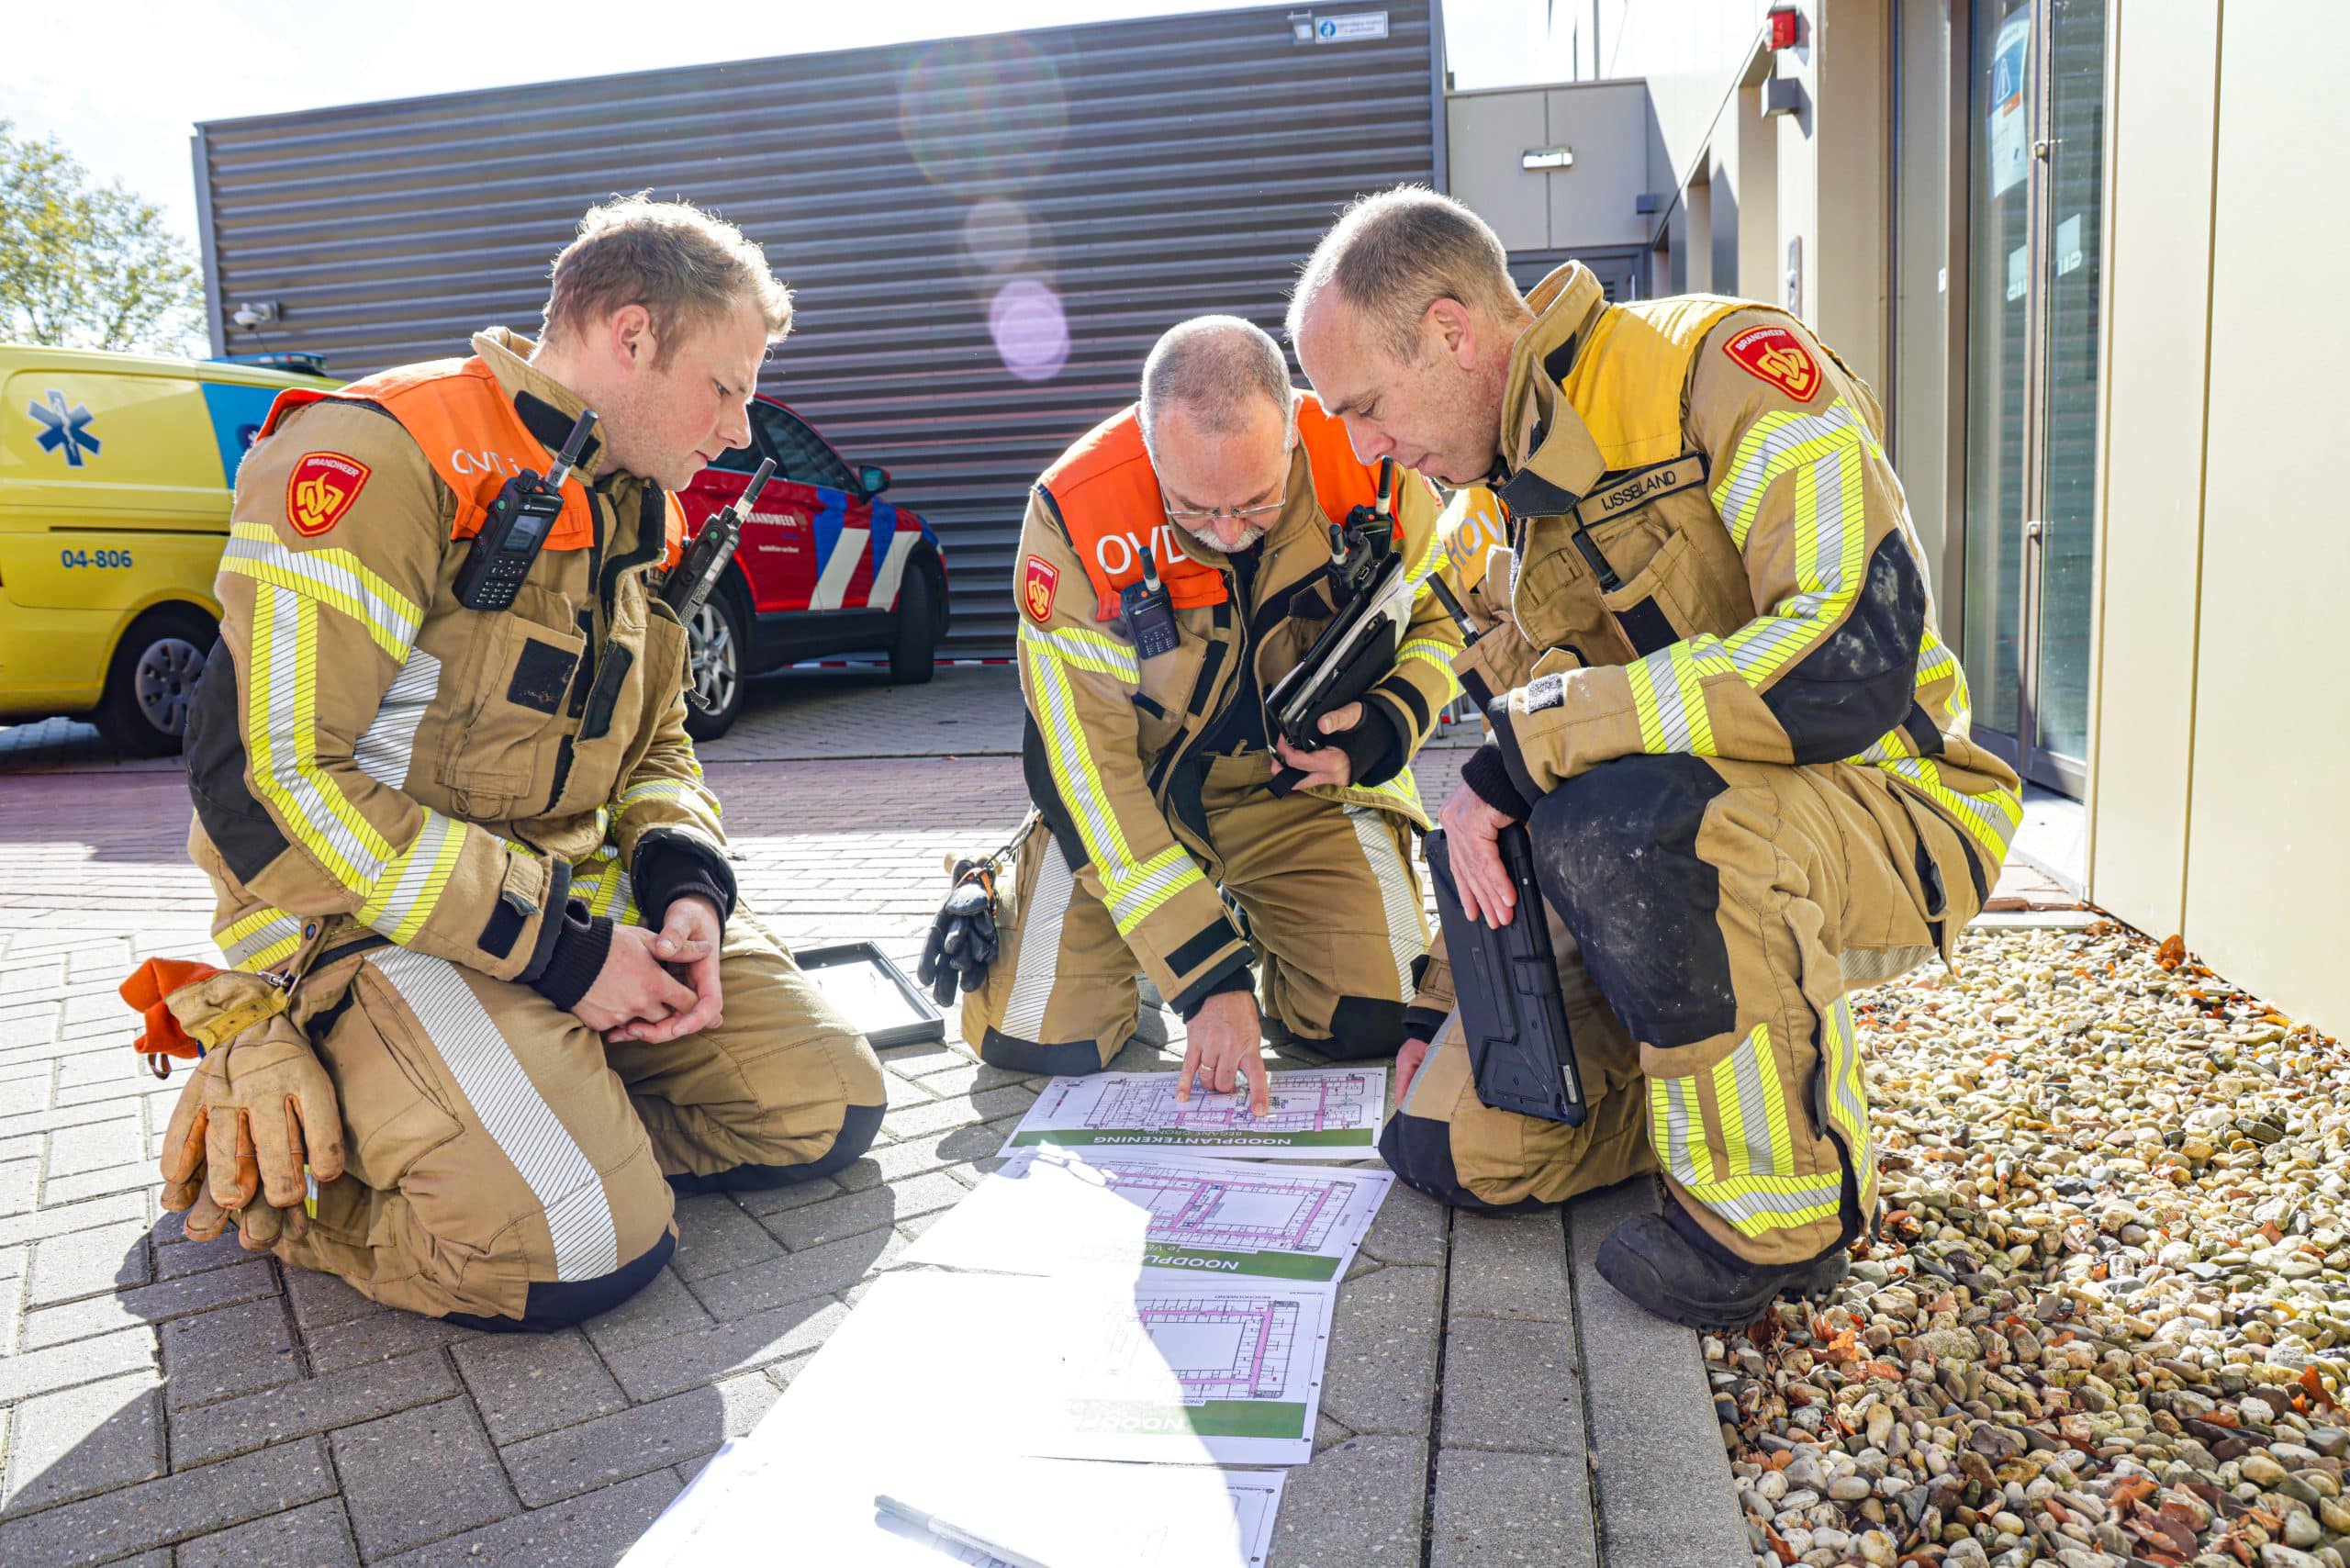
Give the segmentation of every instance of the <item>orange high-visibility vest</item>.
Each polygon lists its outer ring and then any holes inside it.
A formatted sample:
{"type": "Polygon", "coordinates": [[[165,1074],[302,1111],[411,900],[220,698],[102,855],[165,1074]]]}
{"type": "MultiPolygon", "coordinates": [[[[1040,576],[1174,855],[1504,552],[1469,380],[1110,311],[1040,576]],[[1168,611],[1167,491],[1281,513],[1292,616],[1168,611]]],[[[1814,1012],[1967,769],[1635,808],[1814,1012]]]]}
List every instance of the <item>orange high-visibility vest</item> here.
{"type": "MultiPolygon", "coordinates": [[[[1120,589],[1143,579],[1146,541],[1173,605],[1181,610],[1223,603],[1229,596],[1222,572],[1184,554],[1183,536],[1166,516],[1165,504],[1142,437],[1137,405],[1131,405],[1081,437],[1039,480],[1061,521],[1098,596],[1097,620],[1110,621],[1118,613],[1120,589]]],[[[1339,421],[1327,414],[1312,393],[1296,392],[1299,440],[1305,451],[1316,502],[1327,521],[1342,522],[1355,506],[1371,504],[1376,498],[1377,466],[1357,458],[1339,421]]]]}
{"type": "MultiPolygon", "coordinates": [[[[442,360],[394,368],[336,389],[288,388],[276,397],[260,433],[266,437],[292,410],[327,398],[373,403],[390,414],[414,439],[436,474],[457,498],[451,538],[463,540],[477,534],[499,489],[525,466],[543,474],[552,462],[544,445],[526,426],[488,364],[478,357],[442,360]]],[[[565,486],[561,511],[543,548],[559,551],[587,549],[594,543],[594,525],[583,487],[565,486]]],[[[666,559],[673,564],[683,545],[684,518],[675,496],[666,496],[666,559]]]]}

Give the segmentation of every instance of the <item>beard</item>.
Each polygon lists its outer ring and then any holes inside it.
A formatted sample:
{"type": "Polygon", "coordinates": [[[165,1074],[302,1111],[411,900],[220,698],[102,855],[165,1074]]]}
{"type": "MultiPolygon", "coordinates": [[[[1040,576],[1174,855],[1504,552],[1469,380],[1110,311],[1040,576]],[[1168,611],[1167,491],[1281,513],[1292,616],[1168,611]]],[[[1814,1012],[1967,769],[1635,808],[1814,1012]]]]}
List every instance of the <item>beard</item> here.
{"type": "Polygon", "coordinates": [[[1246,551],[1262,539],[1266,532],[1264,525],[1253,524],[1244,528],[1230,543],[1186,525],[1178,525],[1188,540],[1211,551],[1227,555],[1246,551]]]}

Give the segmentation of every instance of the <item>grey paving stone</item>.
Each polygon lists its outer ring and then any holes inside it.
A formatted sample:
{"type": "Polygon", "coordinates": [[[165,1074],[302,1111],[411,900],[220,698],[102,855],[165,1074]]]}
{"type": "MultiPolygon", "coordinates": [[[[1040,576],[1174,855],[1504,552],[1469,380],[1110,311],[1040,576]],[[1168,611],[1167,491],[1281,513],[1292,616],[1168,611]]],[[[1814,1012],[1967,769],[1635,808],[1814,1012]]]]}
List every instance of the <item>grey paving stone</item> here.
{"type": "Polygon", "coordinates": [[[45,1172],[51,1179],[145,1159],[145,1138],[136,1112],[129,1115],[116,1114],[112,1119],[76,1126],[70,1131],[53,1134],[45,1172]]]}
{"type": "Polygon", "coordinates": [[[1046,1080],[1036,1075],[1015,1072],[959,1056],[946,1065],[920,1074],[922,1087],[942,1097],[968,1096],[1011,1085],[1040,1086],[1046,1080]]]}
{"type": "Polygon", "coordinates": [[[1398,1182],[1393,1185],[1362,1244],[1361,1252],[1382,1262],[1431,1265],[1445,1261],[1451,1211],[1445,1205],[1398,1182]]]}
{"type": "Polygon", "coordinates": [[[150,1233],[155,1245],[155,1276],[161,1280],[179,1279],[252,1260],[257,1255],[243,1249],[233,1227],[225,1230],[221,1236],[208,1242],[189,1241],[185,1236],[181,1215],[166,1214],[150,1233]]]}
{"type": "Polygon", "coordinates": [[[675,1207],[678,1241],[670,1266],[683,1280],[693,1281],[772,1260],[781,1255],[782,1248],[769,1233],[725,1193],[707,1193],[680,1199],[675,1207]]]}
{"type": "MultiPolygon", "coordinates": [[[[1562,1568],[1595,1568],[1599,1563],[1585,1464],[1581,1456],[1494,1452],[1448,1447],[1438,1456],[1429,1558],[1431,1568],[1482,1568],[1485,1565],[1539,1563],[1562,1568]]],[[[1751,1554],[1714,1560],[1713,1568],[1749,1562],[1751,1554]]],[[[1613,1561],[1646,1567],[1651,1559],[1617,1556],[1613,1561]]]]}
{"type": "Polygon", "coordinates": [[[767,1218],[766,1226],[795,1251],[953,1206],[970,1191],[946,1172],[928,1172],[883,1187],[841,1196],[767,1218]]]}
{"type": "Polygon", "coordinates": [[[372,1560],[487,1524],[519,1511],[495,1453],[467,1402],[460,1397],[333,1431],[330,1437],[349,1516],[363,1554],[372,1560]]]}
{"type": "Polygon", "coordinates": [[[31,1350],[138,1325],[159,1323],[277,1293],[276,1279],[266,1258],[251,1258],[237,1266],[37,1310],[25,1315],[22,1344],[31,1350]]]}
{"type": "Polygon", "coordinates": [[[1332,1418],[1325,1412],[1317,1412],[1316,1426],[1313,1439],[1314,1450],[1317,1454],[1326,1449],[1345,1441],[1357,1435],[1332,1418]]]}
{"type": "Polygon", "coordinates": [[[389,1310],[303,1334],[314,1376],[407,1355],[475,1337],[475,1331],[408,1312],[389,1310]]]}
{"type": "Polygon", "coordinates": [[[154,1159],[142,1158],[136,1160],[66,1176],[51,1176],[42,1186],[43,1202],[54,1204],[76,1202],[106,1194],[142,1192],[157,1182],[157,1168],[154,1159]]]}
{"type": "Polygon", "coordinates": [[[453,1353],[492,1440],[500,1447],[621,1408],[628,1402],[584,1335],[575,1329],[549,1335],[485,1335],[454,1346],[453,1353]]]}
{"type": "Polygon", "coordinates": [[[0,1404],[155,1365],[155,1330],[143,1327],[0,1358],[0,1404]]]}
{"type": "Polygon", "coordinates": [[[330,1498],[188,1541],[176,1549],[176,1568],[358,1568],[359,1562],[343,1505],[330,1498]]]}
{"type": "Polygon", "coordinates": [[[591,1318],[582,1327],[598,1350],[608,1358],[640,1345],[699,1332],[712,1327],[715,1321],[672,1270],[665,1268],[638,1294],[612,1310],[591,1318]]]}
{"type": "Polygon", "coordinates": [[[370,1363],[285,1384],[240,1398],[170,1413],[172,1453],[179,1465],[201,1464],[275,1443],[368,1421],[397,1411],[442,1400],[461,1392],[461,1385],[444,1357],[418,1355],[370,1363]]]}
{"type": "Polygon", "coordinates": [[[0,1523],[0,1562],[39,1564],[43,1568],[80,1568],[179,1541],[331,1495],[336,1485],[323,1443],[310,1439],[116,1490],[106,1495],[0,1523]]]}
{"type": "Polygon", "coordinates": [[[1712,1568],[1751,1556],[1695,1334],[1644,1312],[1598,1278],[1594,1262],[1599,1244],[1618,1221],[1634,1214],[1655,1211],[1654,1182],[1645,1177],[1575,1201],[1568,1212],[1589,1430],[1605,1436],[1597,1450],[1596,1495],[1601,1533],[1610,1562],[1668,1568],[1712,1568]]]}
{"type": "Polygon", "coordinates": [[[383,1568],[483,1568],[494,1564],[530,1564],[536,1568],[563,1564],[606,1564],[643,1533],[682,1487],[677,1475],[664,1470],[541,1509],[532,1510],[387,1561],[383,1568]]]}
{"type": "Polygon", "coordinates": [[[297,1328],[306,1336],[323,1328],[389,1310],[362,1294],[341,1278],[325,1272],[288,1266],[284,1271],[285,1292],[292,1305],[297,1328]]]}
{"type": "Polygon", "coordinates": [[[6,1512],[17,1515],[149,1479],[165,1473],[160,1378],[150,1371],[29,1399],[17,1407],[7,1458],[6,1512]]]}
{"type": "Polygon", "coordinates": [[[35,1157],[0,1161],[0,1215],[11,1216],[29,1213],[36,1206],[40,1186],[40,1160],[35,1157]]]}
{"type": "Polygon", "coordinates": [[[606,1359],[615,1377],[632,1400],[646,1402],[706,1383],[734,1372],[752,1370],[820,1346],[847,1314],[845,1305],[821,1296],[699,1333],[653,1341],[606,1359]]]}
{"type": "Polygon", "coordinates": [[[1437,1372],[1438,1327],[1442,1271],[1434,1268],[1399,1267],[1382,1269],[1341,1288],[1334,1313],[1321,1401],[1332,1417],[1356,1433],[1427,1434],[1437,1372]]]}
{"type": "Polygon", "coordinates": [[[1535,1320],[1454,1317],[1449,1322],[1444,1352],[1441,1432],[1443,1446],[1568,1453],[1580,1458],[1585,1450],[1583,1391],[1575,1371],[1572,1326],[1535,1320]]]}
{"type": "Polygon", "coordinates": [[[1566,1321],[1570,1316],[1564,1236],[1558,1213],[1545,1213],[1505,1217],[1460,1214],[1454,1215],[1449,1307],[1450,1314],[1566,1321]]]}
{"type": "Polygon", "coordinates": [[[737,1202],[754,1216],[766,1216],[823,1201],[844,1191],[831,1177],[821,1177],[778,1188],[743,1192],[733,1195],[737,1202]]]}
{"type": "Polygon", "coordinates": [[[712,1315],[722,1323],[744,1318],[806,1298],[837,1294],[853,1286],[873,1271],[887,1265],[905,1245],[886,1228],[783,1254],[771,1261],[699,1281],[694,1292],[712,1315]]]}
{"type": "Polygon", "coordinates": [[[34,1307],[146,1284],[153,1278],[144,1216],[86,1230],[45,1238],[35,1244],[28,1305],[34,1307]]]}
{"type": "Polygon", "coordinates": [[[501,1448],[500,1457],[524,1505],[537,1507],[659,1469],[705,1457],[729,1438],[748,1432],[781,1395],[777,1384],[763,1373],[754,1372],[501,1448]]]}
{"type": "Polygon", "coordinates": [[[1000,1125],[984,1124],[958,1128],[945,1133],[909,1139],[876,1150],[836,1173],[840,1184],[850,1191],[858,1191],[889,1182],[997,1154],[1003,1144],[1009,1129],[1000,1125]]]}
{"type": "Polygon", "coordinates": [[[1311,1463],[1290,1470],[1277,1519],[1270,1562],[1280,1568],[1418,1568],[1427,1493],[1427,1444],[1422,1437],[1360,1436],[1317,1453],[1311,1463]]]}
{"type": "Polygon", "coordinates": [[[161,1333],[168,1402],[174,1410],[201,1405],[294,1381],[302,1375],[281,1304],[274,1295],[165,1323],[161,1333]]]}

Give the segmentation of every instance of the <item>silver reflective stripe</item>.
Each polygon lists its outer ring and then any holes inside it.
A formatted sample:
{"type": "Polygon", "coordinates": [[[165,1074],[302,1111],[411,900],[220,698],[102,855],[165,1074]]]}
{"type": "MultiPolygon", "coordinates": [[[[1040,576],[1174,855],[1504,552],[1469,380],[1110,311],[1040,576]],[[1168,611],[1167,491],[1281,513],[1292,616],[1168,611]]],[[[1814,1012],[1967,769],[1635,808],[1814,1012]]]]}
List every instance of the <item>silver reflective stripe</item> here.
{"type": "Polygon", "coordinates": [[[1667,1102],[1667,1160],[1672,1175],[1685,1186],[1695,1187],[1698,1180],[1692,1154],[1693,1118],[1696,1109],[1694,1081],[1669,1077],[1661,1081],[1667,1102]]]}
{"type": "Polygon", "coordinates": [[[1056,977],[1064,918],[1074,890],[1074,879],[1057,842],[1046,835],[1040,844],[1042,859],[1027,909],[1021,911],[1019,954],[1012,991],[1000,1028],[1006,1036],[1041,1044],[1046,1012],[1056,977]]]}
{"type": "Polygon", "coordinates": [[[252,958],[276,944],[301,935],[301,921],[292,914],[279,914],[252,933],[221,948],[224,958],[230,968],[241,968],[252,958]]]}
{"type": "Polygon", "coordinates": [[[1864,986],[1881,983],[1906,974],[1928,961],[1935,955],[1936,949],[1929,945],[1882,948],[1847,948],[1841,957],[1842,973],[1848,986],[1864,986]]]}
{"type": "Polygon", "coordinates": [[[371,888],[384,873],[386,859],[362,843],[341,815],[330,806],[309,765],[315,758],[315,732],[297,721],[297,695],[316,678],[308,644],[315,647],[317,604],[292,590],[273,587],[264,590],[271,600],[272,619],[266,659],[268,671],[267,730],[274,782],[300,810],[302,820],[326,839],[364,885],[371,888]]]}
{"type": "Polygon", "coordinates": [[[1777,1173],[1774,1156],[1771,1122],[1762,1073],[1777,1071],[1775,1061],[1765,1062],[1758,1050],[1758,1034],[1751,1031],[1731,1054],[1732,1075],[1744,1143],[1745,1170],[1749,1172],[1777,1173]]]}
{"type": "Polygon", "coordinates": [[[549,1227],[559,1281],[586,1280],[610,1273],[618,1268],[616,1226],[602,1179],[558,1116],[533,1085],[510,1047],[460,972],[444,960],[398,946],[366,954],[415,1014],[489,1136],[523,1180],[542,1207],[549,1227]]]}
{"type": "Polygon", "coordinates": [[[1397,997],[1407,1005],[1415,999],[1412,967],[1425,950],[1419,897],[1387,825],[1384,813],[1370,807],[1349,806],[1345,810],[1379,886],[1384,924],[1397,977],[1397,997]]]}
{"type": "Polygon", "coordinates": [[[434,656],[417,648],[385,693],[374,720],[354,744],[352,755],[355,766],[378,782],[397,790],[404,788],[417,729],[436,696],[442,665],[434,656]]]}

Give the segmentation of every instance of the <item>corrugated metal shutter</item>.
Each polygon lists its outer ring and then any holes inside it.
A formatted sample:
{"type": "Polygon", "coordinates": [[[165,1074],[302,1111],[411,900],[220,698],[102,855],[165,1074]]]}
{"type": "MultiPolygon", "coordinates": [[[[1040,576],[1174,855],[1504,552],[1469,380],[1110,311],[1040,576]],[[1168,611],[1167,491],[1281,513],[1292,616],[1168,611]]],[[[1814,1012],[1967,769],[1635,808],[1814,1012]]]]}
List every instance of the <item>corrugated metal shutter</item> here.
{"type": "MultiPolygon", "coordinates": [[[[1235,310],[1276,330],[1293,270],[1346,199],[1436,170],[1428,3],[1389,5],[1385,40],[1300,45],[1285,7],[1160,18],[626,75],[206,125],[199,142],[211,298],[221,306],[272,298],[285,312],[265,345],[320,350],[341,375],[464,352],[470,331],[492,321],[534,330],[548,263],[587,207],[612,192],[649,187],[715,207],[761,242],[799,298],[799,324],[761,384],[807,414],[850,460],[890,466],[894,498],[928,516],[945,542],[954,587],[953,655],[1009,652],[1012,557],[1029,483],[1069,441],[1130,398],[1148,344],[1170,322],[1201,311],[1235,310]]],[[[231,327],[227,348],[264,346],[231,327]]]]}

